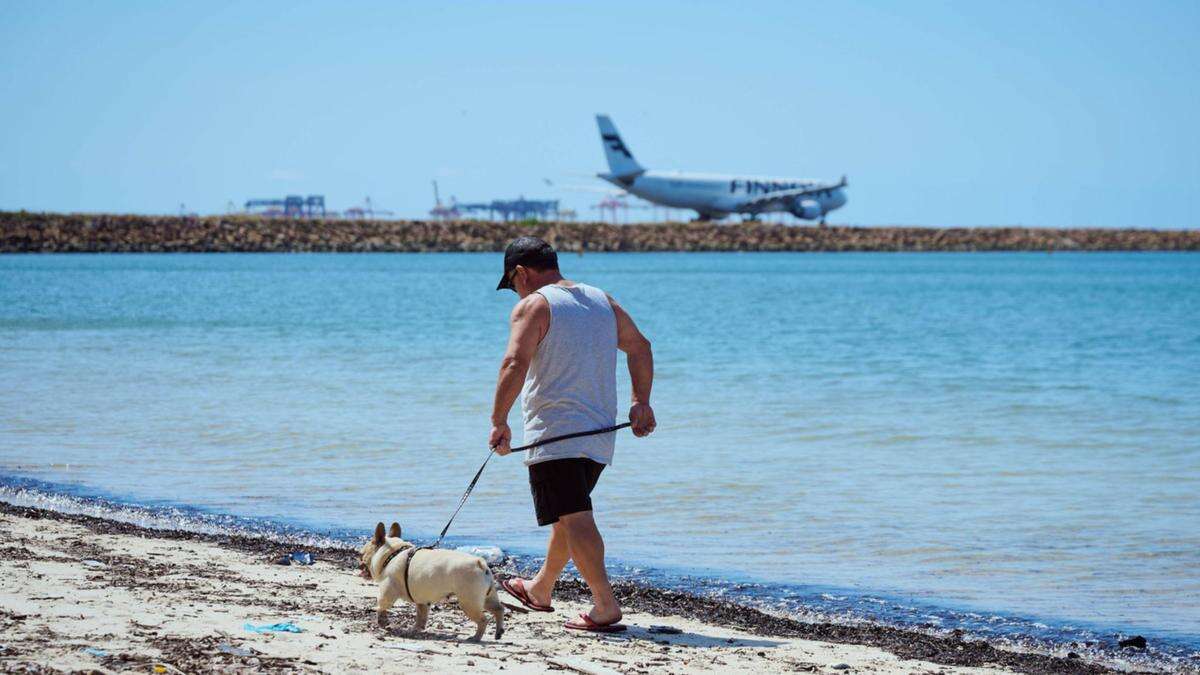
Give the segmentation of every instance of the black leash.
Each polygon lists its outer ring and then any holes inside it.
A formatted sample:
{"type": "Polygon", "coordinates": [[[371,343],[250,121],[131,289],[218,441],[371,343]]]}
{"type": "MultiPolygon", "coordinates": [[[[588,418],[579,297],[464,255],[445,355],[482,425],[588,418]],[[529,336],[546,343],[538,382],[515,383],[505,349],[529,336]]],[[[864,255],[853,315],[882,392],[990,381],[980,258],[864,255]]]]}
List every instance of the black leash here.
{"type": "MultiPolygon", "coordinates": [[[[599,429],[562,435],[540,440],[536,442],[521,446],[512,448],[511,452],[522,451],[560,441],[576,438],[613,432],[631,426],[630,422],[599,429]]],[[[458,514],[461,510],[476,485],[489,461],[495,453],[495,447],[492,447],[486,459],[470,482],[457,507],[434,544],[419,548],[434,548],[439,546],[458,514]]]]}

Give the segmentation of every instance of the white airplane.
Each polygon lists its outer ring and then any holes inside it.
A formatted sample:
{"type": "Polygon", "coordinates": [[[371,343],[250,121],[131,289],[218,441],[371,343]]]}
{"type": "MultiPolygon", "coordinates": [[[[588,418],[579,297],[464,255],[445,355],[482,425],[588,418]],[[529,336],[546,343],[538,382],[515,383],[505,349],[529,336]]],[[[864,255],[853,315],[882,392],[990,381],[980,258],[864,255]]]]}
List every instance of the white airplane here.
{"type": "Polygon", "coordinates": [[[805,220],[819,219],[824,224],[826,214],[844,205],[847,200],[843,189],[847,184],[846,177],[835,183],[822,183],[814,180],[738,176],[645,170],[635,159],[607,115],[597,115],[597,122],[610,171],[597,176],[638,197],[663,206],[695,210],[701,220],[721,219],[732,213],[743,214],[753,221],[759,214],[771,212],[786,212],[805,220]]]}

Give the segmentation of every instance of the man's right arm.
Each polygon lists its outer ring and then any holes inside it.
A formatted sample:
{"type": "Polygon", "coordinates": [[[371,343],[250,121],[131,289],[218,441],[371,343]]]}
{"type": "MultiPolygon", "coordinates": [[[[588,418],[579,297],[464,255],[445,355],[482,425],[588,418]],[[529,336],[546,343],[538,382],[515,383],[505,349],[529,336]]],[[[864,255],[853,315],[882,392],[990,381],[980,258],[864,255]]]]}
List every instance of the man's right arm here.
{"type": "Polygon", "coordinates": [[[657,425],[650,401],[654,369],[651,343],[639,330],[631,317],[610,295],[609,301],[616,317],[617,329],[617,347],[626,354],[632,387],[632,403],[629,414],[632,430],[635,435],[640,437],[652,433],[657,425]]]}
{"type": "Polygon", "coordinates": [[[510,317],[510,338],[499,371],[491,420],[492,428],[489,438],[489,445],[496,449],[498,455],[509,455],[511,432],[507,423],[508,414],[522,388],[527,371],[539,344],[548,329],[549,321],[549,307],[543,296],[533,294],[518,302],[510,317]]]}

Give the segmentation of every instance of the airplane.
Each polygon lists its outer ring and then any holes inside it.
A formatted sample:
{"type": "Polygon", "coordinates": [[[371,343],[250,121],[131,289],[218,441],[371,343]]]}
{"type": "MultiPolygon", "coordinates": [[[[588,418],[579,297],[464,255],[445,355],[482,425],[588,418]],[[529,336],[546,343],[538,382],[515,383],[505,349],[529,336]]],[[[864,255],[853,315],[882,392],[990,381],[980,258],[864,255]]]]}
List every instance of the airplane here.
{"type": "Polygon", "coordinates": [[[596,119],[610,172],[596,176],[640,198],[660,205],[697,211],[698,220],[719,220],[733,213],[743,214],[748,220],[756,220],[761,213],[786,212],[805,220],[819,219],[824,226],[826,214],[844,205],[847,201],[844,191],[847,181],[845,176],[835,183],[798,179],[754,177],[647,170],[637,162],[607,115],[597,115],[596,119]]]}

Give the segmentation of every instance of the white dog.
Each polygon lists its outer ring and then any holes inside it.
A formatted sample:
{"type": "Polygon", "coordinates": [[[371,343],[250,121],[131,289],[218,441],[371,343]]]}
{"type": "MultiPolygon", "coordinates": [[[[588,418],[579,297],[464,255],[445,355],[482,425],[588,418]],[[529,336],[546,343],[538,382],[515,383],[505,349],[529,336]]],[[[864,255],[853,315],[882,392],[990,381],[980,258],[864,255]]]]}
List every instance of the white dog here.
{"type": "Polygon", "coordinates": [[[422,549],[401,539],[401,528],[393,522],[385,538],[384,524],[380,522],[376,526],[373,538],[362,547],[360,572],[363,578],[379,582],[377,625],[384,628],[387,624],[387,611],[398,599],[413,602],[417,608],[415,631],[424,631],[430,606],[456,595],[459,606],[476,625],[478,629],[471,640],[480,641],[488,623],[485,611],[491,613],[496,621],[495,638],[500,639],[503,633],[504,612],[491,571],[481,558],[457,551],[438,549],[422,549]]]}

